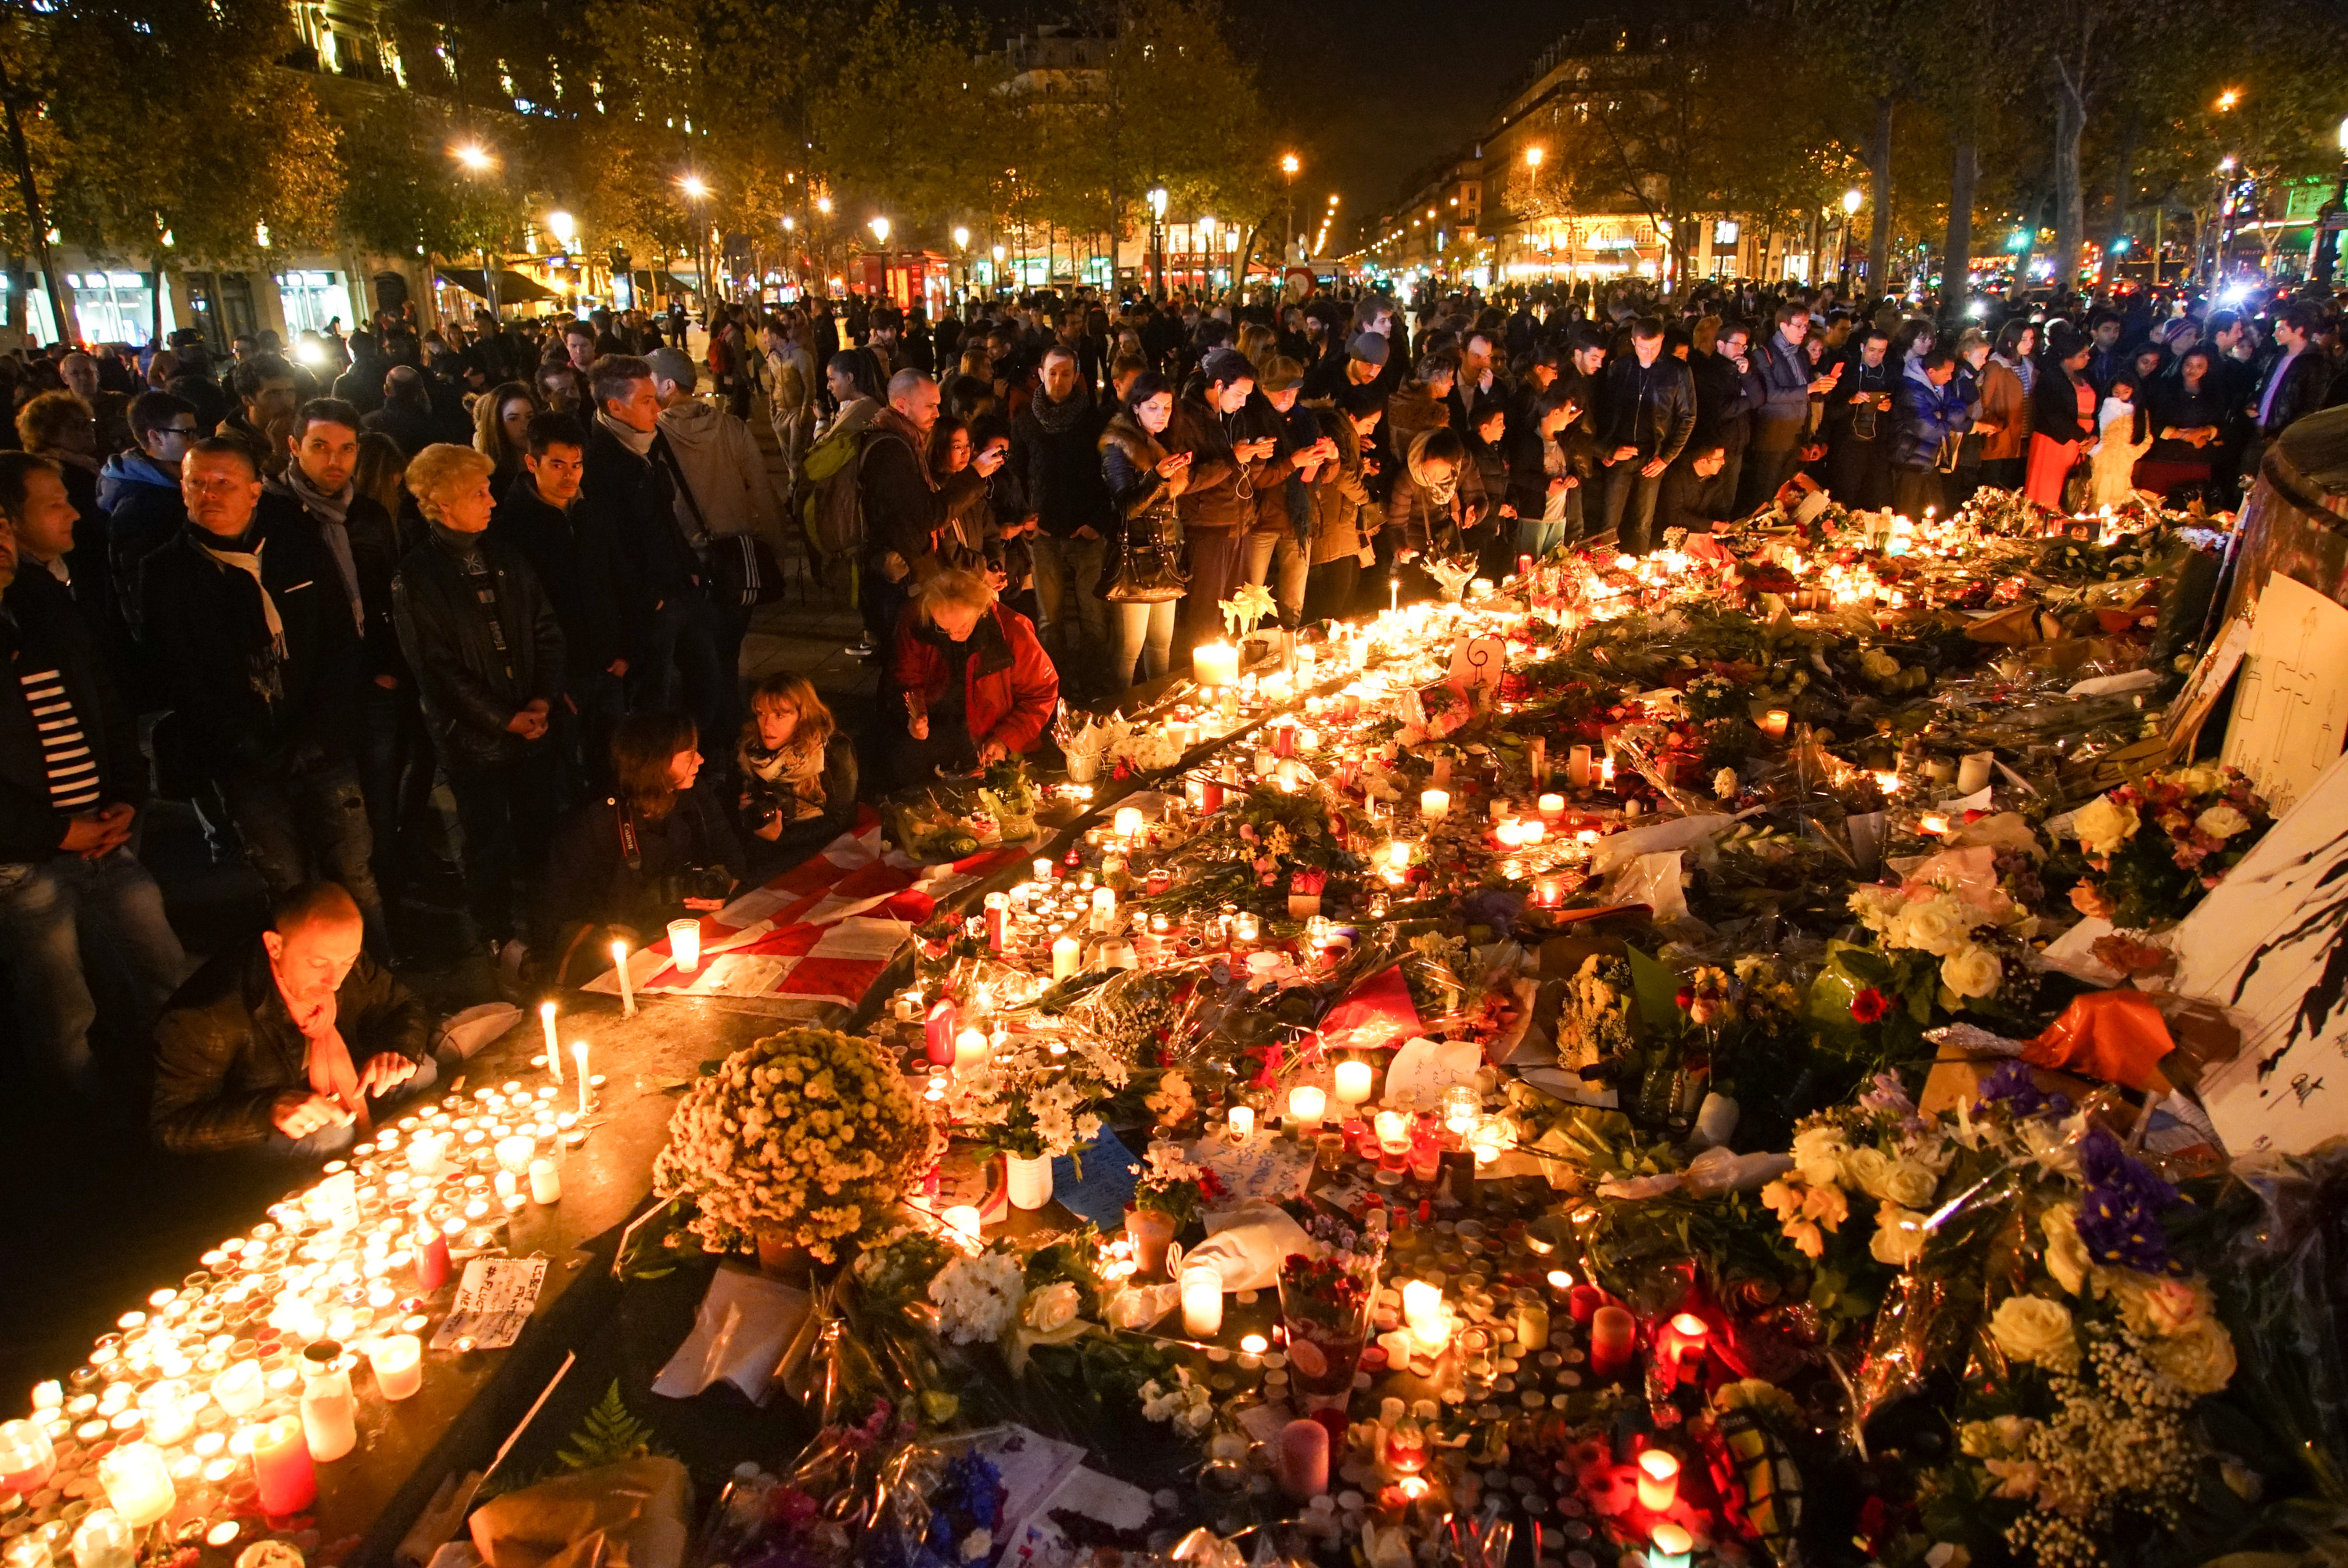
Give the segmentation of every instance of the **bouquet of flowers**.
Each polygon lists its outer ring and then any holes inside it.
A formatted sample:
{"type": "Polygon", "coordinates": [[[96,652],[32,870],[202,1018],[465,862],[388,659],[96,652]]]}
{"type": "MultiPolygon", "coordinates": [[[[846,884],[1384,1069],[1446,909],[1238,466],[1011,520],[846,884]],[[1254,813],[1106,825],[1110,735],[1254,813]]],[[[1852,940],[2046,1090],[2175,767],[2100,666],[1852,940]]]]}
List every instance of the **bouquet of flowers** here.
{"type": "Polygon", "coordinates": [[[1295,1387],[1306,1396],[1327,1397],[1349,1390],[1369,1331],[1384,1238],[1354,1231],[1351,1225],[1316,1207],[1303,1204],[1290,1205],[1313,1244],[1313,1251],[1290,1255],[1282,1264],[1277,1281],[1283,1324],[1295,1387]]]}
{"type": "Polygon", "coordinates": [[[2075,907],[2125,928],[2138,929],[2168,925],[2178,919],[2255,845],[2273,822],[2267,805],[2239,770],[2198,764],[2157,773],[2099,796],[2074,813],[2071,822],[2088,871],[2070,895],[2075,907]]]}
{"type": "Polygon", "coordinates": [[[1210,1170],[1187,1160],[1179,1143],[1154,1141],[1148,1151],[1148,1168],[1137,1183],[1134,1205],[1138,1210],[1157,1213],[1170,1219],[1178,1235],[1198,1217],[1203,1202],[1222,1196],[1224,1190],[1220,1178],[1210,1170]]]}
{"type": "Polygon", "coordinates": [[[876,1225],[932,1155],[932,1125],[918,1094],[878,1048],[864,1039],[828,1030],[798,1029],[757,1040],[707,1071],[688,1089],[671,1119],[669,1141],[654,1163],[654,1188],[663,1198],[688,1194],[696,1211],[686,1227],[715,1250],[732,1250],[756,1239],[806,1249],[820,1261],[832,1262],[836,1245],[876,1225]]]}
{"type": "Polygon", "coordinates": [[[1035,1031],[1009,1034],[980,1070],[953,1077],[945,1091],[942,1109],[950,1126],[983,1142],[992,1151],[1027,1159],[1072,1154],[1097,1137],[1103,1122],[1097,1107],[1125,1087],[1131,1076],[1131,1061],[1102,1037],[1086,1030],[1068,1033],[1035,1031]]]}
{"type": "Polygon", "coordinates": [[[1849,895],[1849,908],[1876,938],[1889,967],[1843,959],[1840,967],[1864,982],[1850,998],[1850,1016],[1860,1023],[1877,1021],[1892,1010],[1891,1002],[1905,1001],[1920,1024],[1934,1001],[1950,1011],[1998,995],[2012,975],[2022,973],[2023,947],[2037,928],[2036,917],[2008,894],[2003,884],[2011,868],[2000,864],[2002,856],[2017,859],[2024,854],[1982,844],[1941,852],[1913,866],[1900,886],[1862,885],[1849,895]]]}
{"type": "Polygon", "coordinates": [[[1035,815],[1040,802],[1023,759],[1013,757],[999,761],[988,767],[985,783],[977,793],[982,803],[995,820],[1003,843],[1025,843],[1035,835],[1035,815]]]}

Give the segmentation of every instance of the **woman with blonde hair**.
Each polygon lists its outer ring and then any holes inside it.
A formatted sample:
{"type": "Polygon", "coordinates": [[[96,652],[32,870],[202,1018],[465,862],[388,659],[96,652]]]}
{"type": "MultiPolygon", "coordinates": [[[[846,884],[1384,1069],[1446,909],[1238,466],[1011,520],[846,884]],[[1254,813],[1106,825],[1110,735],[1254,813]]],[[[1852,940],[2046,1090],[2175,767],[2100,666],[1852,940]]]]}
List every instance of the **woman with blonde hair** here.
{"type": "Polygon", "coordinates": [[[859,771],[854,747],[810,682],[797,673],[778,671],[757,681],[749,693],[750,717],[736,743],[739,825],[751,862],[751,880],[762,882],[797,865],[854,826],[856,821],[859,771]]]}
{"type": "Polygon", "coordinates": [[[983,578],[965,570],[947,569],[922,581],[912,592],[911,612],[899,619],[891,672],[907,707],[907,726],[900,748],[900,776],[910,783],[940,767],[961,773],[1033,750],[1056,708],[1060,690],[1056,672],[1027,618],[997,602],[994,591],[983,578]]]}
{"type": "Polygon", "coordinates": [[[529,419],[540,410],[538,401],[528,385],[517,380],[499,384],[475,399],[472,407],[474,431],[472,447],[493,462],[492,490],[500,497],[522,470],[529,419]]]}

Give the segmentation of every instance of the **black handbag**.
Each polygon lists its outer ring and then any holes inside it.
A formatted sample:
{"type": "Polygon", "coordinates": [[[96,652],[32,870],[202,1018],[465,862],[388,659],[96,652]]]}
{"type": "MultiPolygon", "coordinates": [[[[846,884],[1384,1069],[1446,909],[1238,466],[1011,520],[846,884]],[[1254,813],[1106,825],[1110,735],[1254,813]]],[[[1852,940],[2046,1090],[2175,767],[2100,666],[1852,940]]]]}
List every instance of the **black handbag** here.
{"type": "Polygon", "coordinates": [[[1097,597],[1110,602],[1152,604],[1181,599],[1187,592],[1189,578],[1180,568],[1179,548],[1171,538],[1174,530],[1162,521],[1152,521],[1146,537],[1138,542],[1129,537],[1112,570],[1105,572],[1096,589],[1097,597]]]}

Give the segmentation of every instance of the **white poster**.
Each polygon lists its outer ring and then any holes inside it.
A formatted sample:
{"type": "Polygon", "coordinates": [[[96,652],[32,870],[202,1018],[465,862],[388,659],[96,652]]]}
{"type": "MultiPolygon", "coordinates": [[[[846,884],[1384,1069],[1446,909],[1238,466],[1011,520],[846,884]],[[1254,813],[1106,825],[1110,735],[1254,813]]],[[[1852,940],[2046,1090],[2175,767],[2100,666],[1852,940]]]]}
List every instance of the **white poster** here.
{"type": "Polygon", "coordinates": [[[2240,1055],[2205,1078],[2199,1091],[2213,1124],[2235,1156],[2263,1149],[2297,1153],[2348,1131],[2348,758],[2335,758],[2291,811],[2164,941],[2179,956],[2173,989],[2228,1007],[2243,1032],[2240,1055]]]}
{"type": "Polygon", "coordinates": [[[2343,723],[2348,723],[2348,610],[2295,580],[2278,575],[2271,578],[2260,599],[2248,653],[2244,659],[2221,761],[2244,772],[2278,813],[2293,804],[2343,751],[2343,723]]]}

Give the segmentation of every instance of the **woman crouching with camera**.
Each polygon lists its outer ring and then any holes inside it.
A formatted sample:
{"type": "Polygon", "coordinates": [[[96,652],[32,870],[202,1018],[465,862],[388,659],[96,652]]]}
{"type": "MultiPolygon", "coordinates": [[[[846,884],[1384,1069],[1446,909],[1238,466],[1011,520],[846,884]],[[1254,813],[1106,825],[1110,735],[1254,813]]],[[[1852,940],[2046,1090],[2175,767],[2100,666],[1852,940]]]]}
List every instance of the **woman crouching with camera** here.
{"type": "Polygon", "coordinates": [[[632,713],[619,723],[611,744],[616,790],[610,797],[578,807],[559,828],[550,859],[542,924],[548,938],[545,951],[561,955],[554,983],[576,983],[604,967],[614,935],[634,948],[664,934],[668,920],[721,908],[741,880],[746,859],[723,801],[698,782],[703,762],[694,722],[679,712],[653,711],[632,713]]]}
{"type": "Polygon", "coordinates": [[[759,680],[749,693],[750,722],[745,725],[736,746],[739,823],[753,882],[762,883],[795,866],[853,827],[856,820],[859,769],[853,745],[812,685],[803,676],[779,671],[759,680]]]}

